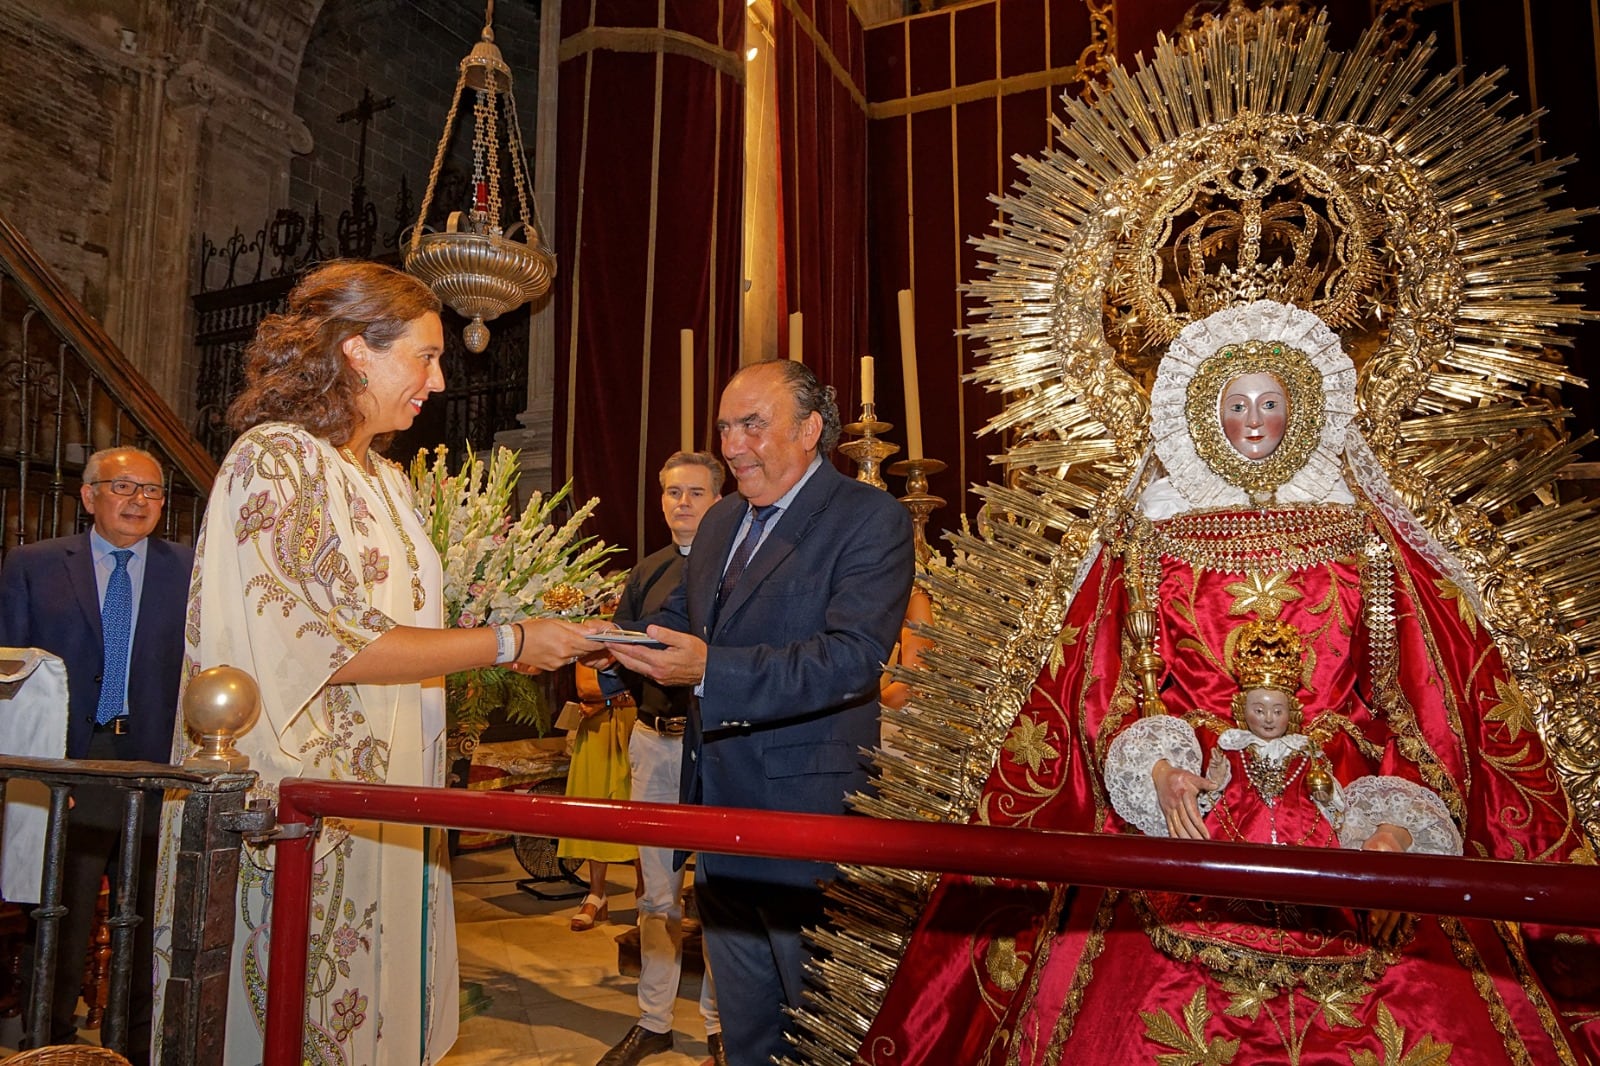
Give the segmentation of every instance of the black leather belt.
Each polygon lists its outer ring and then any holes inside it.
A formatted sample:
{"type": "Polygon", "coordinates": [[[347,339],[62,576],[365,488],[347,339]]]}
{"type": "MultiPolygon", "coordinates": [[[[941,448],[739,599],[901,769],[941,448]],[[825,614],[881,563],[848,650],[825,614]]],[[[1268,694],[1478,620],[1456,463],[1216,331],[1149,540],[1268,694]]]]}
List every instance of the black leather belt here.
{"type": "Polygon", "coordinates": [[[122,715],[104,723],[95,723],[94,732],[99,733],[109,733],[120,736],[130,733],[129,715],[122,715]]]}
{"type": "Polygon", "coordinates": [[[663,716],[641,709],[637,711],[636,721],[665,736],[683,736],[688,719],[684,716],[663,716]]]}

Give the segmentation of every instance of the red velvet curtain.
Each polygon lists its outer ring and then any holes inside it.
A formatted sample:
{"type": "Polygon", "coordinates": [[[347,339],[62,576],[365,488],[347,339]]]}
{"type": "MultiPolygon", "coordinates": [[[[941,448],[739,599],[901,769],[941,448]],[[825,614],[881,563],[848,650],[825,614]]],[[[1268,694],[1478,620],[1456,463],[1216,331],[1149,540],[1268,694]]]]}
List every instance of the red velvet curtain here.
{"type": "Polygon", "coordinates": [[[680,329],[693,329],[695,338],[694,441],[699,448],[713,442],[714,396],[738,358],[745,0],[673,0],[649,4],[628,0],[591,0],[562,4],[559,99],[556,249],[561,263],[553,297],[556,311],[554,463],[556,483],[572,477],[576,499],[600,496],[601,503],[586,529],[630,550],[623,565],[667,542],[656,475],[664,459],[680,446],[680,329]]]}
{"type": "MultiPolygon", "coordinates": [[[[859,357],[867,354],[867,116],[864,92],[865,66],[862,26],[845,0],[776,0],[774,13],[781,206],[782,282],[778,312],[783,325],[794,310],[803,313],[803,359],[823,381],[838,388],[841,413],[847,423],[859,416],[860,390],[859,357]]],[[[788,352],[787,326],[780,330],[780,351],[788,352]]],[[[841,469],[851,469],[848,461],[840,457],[841,469]]]]}
{"type": "MultiPolygon", "coordinates": [[[[904,446],[906,414],[902,387],[897,292],[913,290],[924,455],[947,463],[947,470],[930,478],[930,491],[950,502],[929,517],[929,541],[937,543],[937,530],[958,527],[961,514],[975,505],[966,488],[997,477],[988,457],[1001,450],[1001,441],[977,433],[1000,408],[1001,399],[961,380],[978,358],[971,341],[955,334],[967,321],[967,301],[960,288],[975,278],[979,257],[968,241],[987,232],[997,213],[988,199],[1017,180],[1013,154],[1036,155],[1049,146],[1049,118],[1064,86],[1074,83],[1075,64],[1090,40],[1089,16],[1082,0],[998,0],[924,14],[876,27],[867,33],[868,91],[873,116],[869,131],[872,348],[879,356],[878,417],[896,425],[889,438],[904,446]]],[[[892,492],[904,492],[903,482],[890,478],[892,492]]]]}

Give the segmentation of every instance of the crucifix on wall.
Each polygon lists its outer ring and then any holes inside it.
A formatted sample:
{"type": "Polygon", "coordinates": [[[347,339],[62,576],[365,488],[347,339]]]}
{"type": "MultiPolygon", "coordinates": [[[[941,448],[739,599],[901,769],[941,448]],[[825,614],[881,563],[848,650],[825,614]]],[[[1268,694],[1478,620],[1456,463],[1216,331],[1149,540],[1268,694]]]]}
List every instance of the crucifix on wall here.
{"type": "Polygon", "coordinates": [[[376,241],[377,215],[375,206],[368,198],[365,183],[365,157],[368,129],[375,115],[394,106],[394,97],[375,98],[366,85],[357,106],[338,115],[338,123],[360,122],[356,175],[352,188],[350,209],[341,213],[338,224],[338,240],[341,255],[370,258],[376,241]]]}

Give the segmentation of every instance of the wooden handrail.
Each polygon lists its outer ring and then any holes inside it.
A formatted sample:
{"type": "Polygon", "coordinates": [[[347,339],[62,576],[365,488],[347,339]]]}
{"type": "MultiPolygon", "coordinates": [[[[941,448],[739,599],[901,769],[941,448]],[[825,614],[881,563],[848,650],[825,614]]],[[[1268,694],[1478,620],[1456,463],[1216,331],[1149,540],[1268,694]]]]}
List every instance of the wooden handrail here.
{"type": "Polygon", "coordinates": [[[0,212],[0,270],[12,278],[30,302],[147,434],[158,442],[174,466],[201,496],[208,494],[218,466],[161,395],[150,385],[99,323],[65,287],[24,236],[0,212]]]}

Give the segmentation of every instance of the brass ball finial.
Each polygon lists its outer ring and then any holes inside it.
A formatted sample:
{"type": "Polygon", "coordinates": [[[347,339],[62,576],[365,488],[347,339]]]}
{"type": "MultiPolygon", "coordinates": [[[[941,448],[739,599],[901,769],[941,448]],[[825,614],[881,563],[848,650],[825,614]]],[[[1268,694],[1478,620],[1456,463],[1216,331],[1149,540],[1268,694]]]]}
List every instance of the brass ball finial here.
{"type": "Polygon", "coordinates": [[[249,759],[234,748],[233,739],[246,732],[255,724],[260,712],[260,692],[254,680],[246,671],[227,665],[220,665],[202,671],[189,681],[182,700],[185,721],[191,733],[201,738],[199,748],[183,761],[185,769],[236,770],[248,769],[249,759]]]}

